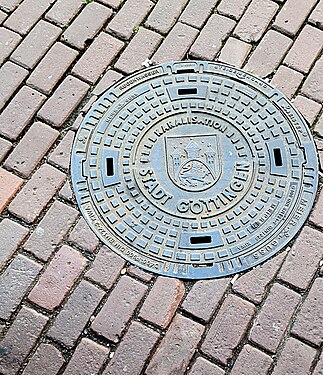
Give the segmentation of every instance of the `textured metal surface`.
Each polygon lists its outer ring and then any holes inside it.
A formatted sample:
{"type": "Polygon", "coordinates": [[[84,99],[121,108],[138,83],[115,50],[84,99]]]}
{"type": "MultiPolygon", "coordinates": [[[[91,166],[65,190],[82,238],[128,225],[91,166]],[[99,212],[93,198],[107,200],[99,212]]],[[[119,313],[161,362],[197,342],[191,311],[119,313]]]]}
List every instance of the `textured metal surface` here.
{"type": "Polygon", "coordinates": [[[303,224],[311,209],[317,188],[317,156],[311,135],[303,119],[286,97],[262,80],[250,74],[223,64],[208,62],[178,62],[151,67],[126,78],[112,86],[97,102],[85,118],[76,136],[72,154],[72,176],[74,189],[81,212],[99,238],[113,250],[133,263],[151,271],[171,276],[194,279],[220,277],[253,267],[273,255],[291,240],[303,224]]]}

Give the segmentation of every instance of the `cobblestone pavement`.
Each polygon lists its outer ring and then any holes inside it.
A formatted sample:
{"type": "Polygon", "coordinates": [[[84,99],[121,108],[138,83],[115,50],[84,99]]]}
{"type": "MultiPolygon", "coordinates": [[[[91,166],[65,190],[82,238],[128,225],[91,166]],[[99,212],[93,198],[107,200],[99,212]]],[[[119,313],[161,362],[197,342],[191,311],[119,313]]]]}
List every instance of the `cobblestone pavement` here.
{"type": "Polygon", "coordinates": [[[0,174],[0,341],[0,374],[47,374],[106,374],[193,375],[213,374],[252,375],[323,374],[322,340],[323,336],[323,192],[318,198],[309,220],[290,247],[259,267],[238,277],[205,281],[189,282],[154,276],[126,263],[98,241],[81,218],[71,192],[69,172],[69,157],[72,140],[84,114],[109,85],[124,75],[141,68],[147,59],[157,63],[173,60],[197,58],[222,61],[243,68],[269,80],[290,98],[305,117],[314,134],[323,165],[323,65],[322,52],[323,0],[117,0],[0,0],[0,174]]]}

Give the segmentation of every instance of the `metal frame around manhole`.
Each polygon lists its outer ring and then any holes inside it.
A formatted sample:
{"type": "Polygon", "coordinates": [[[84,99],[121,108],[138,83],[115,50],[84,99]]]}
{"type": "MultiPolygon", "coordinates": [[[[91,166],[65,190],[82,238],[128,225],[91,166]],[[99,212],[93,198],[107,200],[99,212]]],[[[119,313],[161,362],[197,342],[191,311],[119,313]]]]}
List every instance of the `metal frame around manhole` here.
{"type": "Polygon", "coordinates": [[[305,222],[313,204],[317,187],[317,155],[310,131],[301,115],[284,95],[261,79],[249,73],[221,63],[198,61],[186,61],[153,66],[125,78],[113,85],[92,107],[78,130],[72,151],[71,170],[74,190],[80,210],[93,231],[109,248],[136,265],[159,274],[188,279],[214,278],[236,273],[255,266],[275,254],[289,242],[305,222]]]}

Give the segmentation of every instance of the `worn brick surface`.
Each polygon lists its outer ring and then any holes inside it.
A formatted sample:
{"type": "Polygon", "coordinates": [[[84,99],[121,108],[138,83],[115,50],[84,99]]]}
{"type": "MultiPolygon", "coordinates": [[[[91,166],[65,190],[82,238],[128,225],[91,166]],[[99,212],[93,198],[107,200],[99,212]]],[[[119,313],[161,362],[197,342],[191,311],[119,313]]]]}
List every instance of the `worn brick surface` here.
{"type": "Polygon", "coordinates": [[[273,30],[269,30],[260,42],[255,51],[254,51],[244,69],[251,71],[251,72],[260,76],[265,77],[273,71],[280,63],[291,44],[292,40],[286,36],[273,30]],[[279,45],[279,48],[276,47],[279,45]]]}
{"type": "Polygon", "coordinates": [[[9,12],[13,11],[22,0],[0,0],[0,7],[9,12]]]}
{"type": "Polygon", "coordinates": [[[152,58],[153,63],[161,63],[169,61],[179,60],[183,59],[199,32],[196,29],[184,24],[177,23],[167,36],[152,58]]]}
{"type": "Polygon", "coordinates": [[[0,167],[0,213],[4,210],[11,199],[15,194],[23,183],[23,180],[17,176],[10,172],[0,167]]]}
{"type": "Polygon", "coordinates": [[[319,1],[319,2],[312,12],[309,17],[309,21],[318,27],[323,28],[323,4],[322,0],[319,1]]]}
{"type": "Polygon", "coordinates": [[[84,4],[85,4],[83,0],[57,0],[53,6],[46,14],[46,19],[61,26],[66,27],[69,23],[79,11],[84,4]]]}
{"type": "Polygon", "coordinates": [[[301,0],[287,0],[284,4],[282,8],[276,18],[274,25],[277,29],[285,32],[291,35],[295,35],[305,20],[315,4],[317,0],[309,0],[305,1],[301,0]]]}
{"type": "Polygon", "coordinates": [[[81,218],[71,233],[69,237],[69,241],[74,244],[87,251],[93,253],[98,245],[99,245],[99,241],[97,237],[89,227],[89,226],[83,218],[81,218]]]}
{"type": "Polygon", "coordinates": [[[216,375],[224,375],[225,373],[224,371],[214,364],[213,364],[207,360],[201,357],[198,357],[191,368],[188,373],[188,375],[211,375],[209,374],[216,375]]]}
{"type": "Polygon", "coordinates": [[[110,351],[109,348],[103,346],[98,344],[91,340],[87,338],[83,338],[79,345],[77,347],[64,372],[64,375],[97,374],[101,367],[107,359],[110,351]]]}
{"type": "Polygon", "coordinates": [[[232,375],[240,375],[261,374],[267,374],[270,367],[273,361],[271,357],[257,349],[247,344],[243,348],[236,361],[231,372],[232,375]]]}
{"type": "Polygon", "coordinates": [[[229,279],[225,279],[211,280],[201,280],[196,282],[190,291],[182,304],[182,308],[186,311],[195,316],[205,321],[209,321],[215,311],[227,288],[229,283],[229,279]]]}
{"type": "Polygon", "coordinates": [[[112,14],[112,10],[100,4],[92,2],[87,5],[67,29],[63,34],[63,40],[69,44],[77,48],[81,49],[85,48],[87,41],[93,39],[97,33],[102,27],[110,17],[112,14]]]}
{"type": "Polygon", "coordinates": [[[106,369],[103,373],[103,375],[117,375],[122,374],[135,375],[139,375],[155,344],[159,337],[158,333],[138,322],[133,322],[127,332],[106,369]]]}
{"type": "Polygon", "coordinates": [[[20,311],[14,322],[7,333],[4,339],[0,343],[0,351],[2,354],[0,357],[0,373],[8,375],[16,375],[18,370],[31,349],[37,341],[38,337],[48,321],[48,318],[41,314],[29,308],[23,307],[20,311]]]}
{"type": "MultiPolygon", "coordinates": [[[[4,110],[0,116],[0,133],[8,138],[12,140],[16,139],[24,129],[28,126],[38,109],[46,99],[44,95],[26,86],[23,86],[9,104],[4,110]]],[[[41,150],[39,153],[37,149],[37,154],[41,156],[41,150]]],[[[52,131],[48,133],[54,134],[52,131]]],[[[33,143],[32,147],[36,147],[33,143]]],[[[31,154],[29,157],[33,157],[31,154]]]]}
{"type": "Polygon", "coordinates": [[[59,81],[78,55],[78,52],[71,48],[59,42],[51,48],[35,69],[27,80],[27,84],[46,94],[49,94],[59,81]]]}
{"type": "Polygon", "coordinates": [[[286,330],[290,320],[296,308],[300,301],[300,296],[295,292],[279,284],[274,284],[271,289],[266,301],[256,319],[251,330],[250,339],[257,344],[271,352],[275,352],[286,330]]]}
{"type": "Polygon", "coordinates": [[[139,28],[138,32],[130,42],[125,50],[120,57],[115,65],[115,67],[125,73],[131,73],[136,70],[143,68],[143,64],[145,60],[150,58],[153,53],[162,40],[162,37],[158,34],[150,30],[143,28],[139,28]]]}
{"type": "Polygon", "coordinates": [[[250,0],[222,0],[217,6],[217,11],[221,14],[233,17],[233,18],[238,19],[241,17],[245,10],[246,6],[252,1],[250,0]]]}
{"type": "Polygon", "coordinates": [[[23,375],[56,375],[64,363],[64,359],[60,351],[51,344],[42,343],[38,348],[23,372],[23,375]]]}
{"type": "Polygon", "coordinates": [[[72,190],[71,185],[68,180],[65,183],[59,192],[59,197],[69,202],[69,203],[73,203],[73,194],[72,190]]]}
{"type": "Polygon", "coordinates": [[[8,15],[4,11],[0,10],[0,25],[2,25],[2,24],[6,19],[8,15]]]}
{"type": "Polygon", "coordinates": [[[187,6],[181,16],[180,21],[187,24],[197,28],[201,28],[206,20],[210,15],[213,9],[217,2],[217,0],[190,0],[187,6]]]}
{"type": "Polygon", "coordinates": [[[156,5],[150,14],[146,22],[146,25],[158,31],[163,34],[169,32],[172,27],[175,23],[181,12],[188,0],[179,0],[175,2],[171,0],[160,0],[156,5]]]}
{"type": "Polygon", "coordinates": [[[215,318],[201,348],[202,352],[224,364],[232,357],[234,349],[235,349],[246,332],[247,327],[253,317],[254,311],[254,306],[250,303],[234,295],[230,294],[226,298],[215,318]]]}
{"type": "Polygon", "coordinates": [[[31,127],[7,159],[4,165],[8,169],[18,172],[24,177],[28,177],[53,144],[60,133],[49,126],[40,122],[36,122],[31,127]],[[35,141],[38,146],[35,150],[35,141]]]}
{"type": "Polygon", "coordinates": [[[12,147],[12,143],[11,142],[0,137],[0,162],[1,162],[5,159],[12,147]]]}
{"type": "Polygon", "coordinates": [[[123,276],[119,281],[115,288],[114,288],[107,301],[92,324],[91,327],[94,331],[110,340],[114,342],[118,342],[121,334],[136,308],[142,299],[147,289],[147,287],[135,280],[134,280],[127,276],[123,276]]]}
{"type": "Polygon", "coordinates": [[[234,31],[234,35],[247,42],[255,42],[259,40],[267,28],[272,19],[280,6],[269,0],[252,0],[251,4],[250,4],[234,31]]]}
{"type": "Polygon", "coordinates": [[[301,73],[295,70],[289,68],[283,65],[281,65],[273,77],[271,83],[274,87],[279,89],[282,92],[290,99],[295,93],[299,87],[304,77],[301,73]]]}
{"type": "Polygon", "coordinates": [[[303,29],[291,48],[286,57],[284,63],[291,67],[306,73],[309,71],[312,64],[319,53],[322,47],[323,41],[323,31],[311,26],[307,25],[303,29]]]}
{"type": "Polygon", "coordinates": [[[23,86],[9,104],[4,110],[0,116],[0,133],[10,139],[15,140],[21,133],[30,123],[33,117],[46,98],[45,96],[37,91],[26,86],[23,86]]]}
{"type": "Polygon", "coordinates": [[[296,107],[301,113],[303,115],[310,125],[313,124],[313,123],[321,109],[322,105],[302,95],[298,95],[293,102],[293,103],[296,107]]]}
{"type": "Polygon", "coordinates": [[[49,158],[49,162],[61,168],[66,172],[68,171],[70,162],[70,154],[75,135],[76,134],[72,131],[68,131],[67,133],[58,145],[51,154],[49,158]]]}
{"type": "Polygon", "coordinates": [[[207,23],[201,32],[190,50],[190,55],[195,58],[210,60],[213,60],[216,55],[222,46],[222,42],[226,39],[234,27],[235,23],[232,19],[216,14],[210,17],[207,23]]]}
{"type": "Polygon", "coordinates": [[[22,255],[17,255],[9,266],[0,277],[0,298],[1,302],[0,307],[0,318],[8,320],[19,304],[32,283],[38,274],[42,266],[22,255]]]}
{"type": "Polygon", "coordinates": [[[307,288],[319,265],[319,263],[323,255],[323,250],[322,246],[323,234],[309,227],[304,227],[300,235],[296,240],[281,269],[278,276],[283,280],[293,285],[302,290],[307,288]]]}
{"type": "Polygon", "coordinates": [[[122,0],[101,0],[101,4],[102,3],[105,5],[107,5],[114,9],[117,9],[120,5],[122,2],[122,0]]]}
{"type": "Polygon", "coordinates": [[[79,253],[68,246],[64,245],[55,256],[29,295],[29,300],[38,305],[49,310],[55,309],[61,302],[83,270],[87,263],[86,259],[79,253]]]}
{"type": "Polygon", "coordinates": [[[241,67],[246,59],[252,47],[251,45],[245,42],[235,38],[231,37],[230,36],[222,49],[218,60],[237,67],[241,67]]]}
{"type": "Polygon", "coordinates": [[[113,285],[120,273],[126,262],[120,257],[110,250],[105,246],[103,246],[97,255],[95,260],[92,265],[90,269],[86,274],[87,277],[103,286],[108,289],[113,285]]]}
{"type": "Polygon", "coordinates": [[[179,374],[184,372],[191,358],[200,339],[204,329],[202,325],[182,316],[177,314],[174,319],[165,336],[161,342],[149,364],[146,371],[146,375],[153,375],[157,374],[162,375],[175,374],[179,374]],[[168,361],[164,361],[166,357],[168,361]]]}
{"type": "Polygon", "coordinates": [[[314,67],[307,78],[301,90],[308,97],[321,103],[323,102],[323,58],[321,57],[322,58],[318,59],[314,66],[314,67]]]}
{"type": "Polygon", "coordinates": [[[323,304],[323,278],[319,278],[315,280],[310,292],[302,306],[300,311],[297,316],[296,320],[292,329],[292,332],[302,338],[316,345],[320,345],[323,341],[323,312],[322,308],[323,304]]]}
{"type": "Polygon", "coordinates": [[[87,92],[89,88],[87,84],[80,80],[72,76],[67,76],[64,80],[54,93],[46,102],[43,106],[38,113],[38,116],[45,121],[56,127],[62,127],[67,119],[68,119],[74,110],[80,103],[83,98],[87,92]]]}
{"type": "Polygon", "coordinates": [[[82,281],[74,291],[68,300],[62,311],[57,316],[53,325],[47,334],[68,347],[73,346],[86,325],[91,316],[104,295],[104,292],[86,281],[82,281]]]}
{"type": "Polygon", "coordinates": [[[94,89],[93,92],[94,95],[100,95],[104,93],[109,87],[123,77],[123,75],[113,70],[108,70],[103,76],[98,83],[94,89]]]}
{"type": "Polygon", "coordinates": [[[293,338],[289,338],[284,347],[280,357],[278,360],[277,364],[272,373],[274,375],[281,375],[304,374],[308,374],[313,360],[315,356],[316,352],[314,349],[303,343],[293,338]]]}
{"type": "Polygon", "coordinates": [[[1,27],[0,30],[0,65],[4,62],[6,58],[7,58],[20,42],[22,38],[21,37],[20,35],[14,32],[3,27],[1,27]]]}
{"type": "Polygon", "coordinates": [[[130,38],[134,30],[144,19],[154,5],[153,1],[147,0],[127,0],[124,5],[117,14],[108,25],[107,30],[119,37],[126,40],[130,38]]]}
{"type": "Polygon", "coordinates": [[[55,41],[61,33],[61,29],[59,27],[55,26],[48,22],[40,20],[30,33],[26,37],[20,44],[18,48],[15,50],[11,56],[11,60],[18,63],[26,68],[33,68],[47,51],[55,41]]]}
{"type": "Polygon", "coordinates": [[[132,276],[136,277],[145,282],[150,282],[153,278],[154,277],[152,273],[144,271],[144,270],[138,267],[131,265],[131,266],[127,268],[127,273],[132,276]]]}
{"type": "Polygon", "coordinates": [[[109,65],[112,62],[123,46],[123,42],[103,32],[94,40],[94,41],[74,67],[72,71],[75,75],[91,83],[95,83],[103,72],[109,65]]]}
{"type": "Polygon", "coordinates": [[[169,324],[174,314],[184,295],[185,290],[183,282],[179,280],[165,277],[159,276],[143,305],[140,311],[140,317],[165,329],[169,324]]]}
{"type": "Polygon", "coordinates": [[[78,211],[77,210],[58,201],[55,201],[24,245],[24,249],[32,253],[42,260],[48,260],[54,250],[61,242],[63,238],[68,231],[78,215],[78,211]]]}
{"type": "Polygon", "coordinates": [[[66,175],[54,168],[44,163],[37,171],[9,205],[9,210],[11,213],[29,223],[34,221],[56,192],[62,185],[66,175]]]}
{"type": "Polygon", "coordinates": [[[14,93],[25,78],[28,74],[27,70],[9,61],[0,67],[0,88],[1,86],[0,95],[0,111],[4,107],[7,102],[14,93]]]}
{"type": "Polygon", "coordinates": [[[24,239],[28,233],[28,229],[17,223],[6,218],[4,218],[0,223],[0,239],[1,237],[0,246],[0,270],[8,259],[9,259],[24,239]]]}
{"type": "Polygon", "coordinates": [[[261,302],[270,283],[275,276],[282,264],[288,252],[284,251],[284,252],[272,258],[270,262],[266,262],[245,274],[241,275],[234,283],[232,287],[234,291],[246,297],[256,303],[260,303],[261,302]]]}
{"type": "Polygon", "coordinates": [[[27,33],[55,0],[26,0],[21,2],[21,4],[17,8],[6,21],[4,25],[10,29],[14,30],[23,35],[27,33]]]}

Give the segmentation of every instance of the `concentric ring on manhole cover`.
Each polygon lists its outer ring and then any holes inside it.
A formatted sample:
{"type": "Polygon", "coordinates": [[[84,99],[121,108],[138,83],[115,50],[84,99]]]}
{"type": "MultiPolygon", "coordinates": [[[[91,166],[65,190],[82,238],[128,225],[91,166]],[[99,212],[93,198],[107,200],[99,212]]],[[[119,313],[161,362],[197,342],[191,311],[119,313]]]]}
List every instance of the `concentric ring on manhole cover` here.
{"type": "Polygon", "coordinates": [[[72,180],[77,201],[83,215],[97,236],[114,251],[131,262],[153,272],[175,277],[197,279],[219,277],[238,272],[257,265],[277,252],[297,233],[311,210],[317,187],[317,157],[311,134],[302,117],[284,95],[264,81],[244,71],[219,63],[196,61],[171,63],[155,66],[132,75],[115,84],[92,107],[78,130],[72,152],[72,180]]]}

